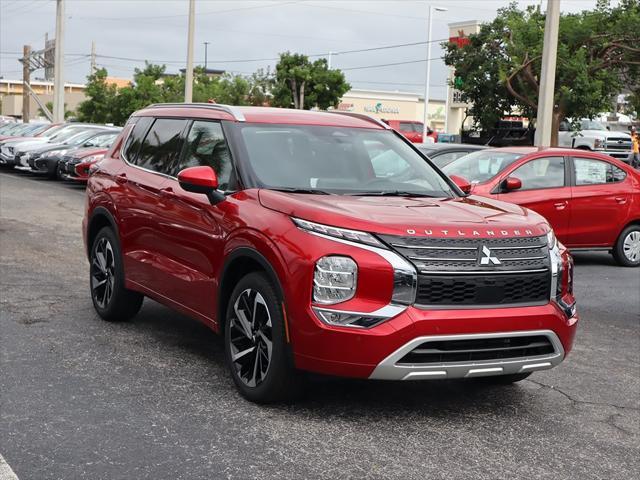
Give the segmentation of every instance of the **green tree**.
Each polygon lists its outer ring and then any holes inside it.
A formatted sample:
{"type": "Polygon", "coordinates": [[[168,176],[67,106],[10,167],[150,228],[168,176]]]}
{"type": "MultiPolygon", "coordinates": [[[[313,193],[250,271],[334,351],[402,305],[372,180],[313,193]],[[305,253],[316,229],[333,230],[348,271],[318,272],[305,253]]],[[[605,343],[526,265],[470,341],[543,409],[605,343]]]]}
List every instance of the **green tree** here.
{"type": "MultiPolygon", "coordinates": [[[[621,0],[615,7],[607,0],[600,0],[594,10],[562,15],[560,19],[552,143],[556,145],[559,122],[565,117],[592,117],[602,111],[610,110],[615,96],[626,86],[634,91],[640,91],[640,28],[640,8],[638,0],[621,0]]],[[[463,100],[474,103],[469,113],[474,117],[475,126],[485,130],[491,128],[497,119],[515,109],[532,119],[536,116],[541,65],[545,16],[537,8],[529,7],[523,10],[515,2],[500,11],[492,22],[483,25],[479,33],[470,36],[470,43],[460,48],[453,43],[446,44],[445,63],[453,67],[463,83],[457,87],[462,93],[463,100]]]]}
{"type": "Polygon", "coordinates": [[[307,109],[315,107],[326,109],[331,106],[336,106],[342,95],[348,91],[350,87],[341,71],[329,69],[326,59],[320,59],[311,63],[306,55],[287,52],[280,55],[280,60],[276,66],[275,79],[272,92],[273,96],[273,105],[283,107],[293,107],[297,109],[307,109]]]}
{"type": "Polygon", "coordinates": [[[98,123],[113,123],[120,124],[114,120],[114,104],[117,93],[117,87],[112,84],[108,84],[106,80],[107,76],[107,70],[103,68],[98,70],[88,77],[88,81],[85,90],[86,100],[80,103],[77,109],[78,119],[83,122],[98,123]]]}

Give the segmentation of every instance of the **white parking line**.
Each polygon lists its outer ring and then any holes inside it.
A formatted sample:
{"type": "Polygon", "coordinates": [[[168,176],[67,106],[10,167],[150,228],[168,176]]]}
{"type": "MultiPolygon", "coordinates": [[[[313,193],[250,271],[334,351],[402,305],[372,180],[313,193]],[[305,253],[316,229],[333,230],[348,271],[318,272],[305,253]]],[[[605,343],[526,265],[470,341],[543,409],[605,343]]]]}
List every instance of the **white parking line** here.
{"type": "Polygon", "coordinates": [[[0,454],[0,480],[18,480],[18,478],[11,468],[2,456],[0,454]]]}

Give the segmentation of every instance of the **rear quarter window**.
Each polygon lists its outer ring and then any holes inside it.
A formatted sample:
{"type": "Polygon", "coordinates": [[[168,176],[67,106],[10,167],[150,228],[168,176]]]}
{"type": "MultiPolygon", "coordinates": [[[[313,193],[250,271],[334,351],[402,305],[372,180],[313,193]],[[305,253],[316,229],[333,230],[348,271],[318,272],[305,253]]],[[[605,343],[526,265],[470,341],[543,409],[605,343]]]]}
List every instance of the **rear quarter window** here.
{"type": "Polygon", "coordinates": [[[126,160],[132,163],[135,163],[140,147],[149,128],[149,127],[153,121],[153,117],[133,117],[126,123],[134,125],[127,139],[123,148],[124,156],[126,160]]]}

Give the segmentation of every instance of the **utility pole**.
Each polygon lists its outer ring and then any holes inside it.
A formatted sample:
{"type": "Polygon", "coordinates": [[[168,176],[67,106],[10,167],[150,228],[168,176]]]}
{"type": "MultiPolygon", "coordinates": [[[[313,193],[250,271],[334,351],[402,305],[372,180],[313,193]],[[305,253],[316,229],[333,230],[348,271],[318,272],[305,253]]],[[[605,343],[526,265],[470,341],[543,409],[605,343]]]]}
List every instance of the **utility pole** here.
{"type": "Polygon", "coordinates": [[[208,62],[208,45],[211,43],[206,41],[204,43],[203,41],[205,48],[205,52],[204,67],[205,71],[207,70],[208,62]]]}
{"type": "Polygon", "coordinates": [[[23,78],[22,101],[22,118],[24,123],[29,123],[30,117],[30,95],[29,91],[30,81],[30,68],[31,46],[27,45],[24,45],[23,50],[23,78]]]}
{"type": "Polygon", "coordinates": [[[56,26],[55,49],[54,78],[53,120],[55,123],[64,121],[64,0],[56,0],[57,4],[56,13],[56,26]]]}
{"type": "Polygon", "coordinates": [[[331,70],[332,66],[332,58],[333,52],[330,51],[328,55],[328,69],[331,70]]]}
{"type": "Polygon", "coordinates": [[[544,35],[544,40],[542,62],[536,123],[535,144],[539,147],[547,147],[551,145],[554,104],[555,81],[559,25],[560,9],[560,0],[547,0],[547,6],[544,35]]]}
{"type": "Polygon", "coordinates": [[[428,30],[427,52],[426,61],[426,69],[425,90],[423,124],[423,134],[422,141],[425,142],[427,137],[428,129],[428,113],[430,89],[431,55],[432,31],[432,20],[434,12],[435,11],[443,12],[448,10],[442,7],[435,7],[431,5],[429,7],[428,30]]]}
{"type": "Polygon", "coordinates": [[[92,41],[91,48],[91,66],[90,73],[91,75],[95,74],[96,70],[97,70],[96,65],[96,50],[95,41],[92,41]]]}
{"type": "Polygon", "coordinates": [[[193,83],[193,48],[195,24],[195,0],[189,0],[188,38],[187,61],[185,76],[185,103],[192,103],[193,83]]]}

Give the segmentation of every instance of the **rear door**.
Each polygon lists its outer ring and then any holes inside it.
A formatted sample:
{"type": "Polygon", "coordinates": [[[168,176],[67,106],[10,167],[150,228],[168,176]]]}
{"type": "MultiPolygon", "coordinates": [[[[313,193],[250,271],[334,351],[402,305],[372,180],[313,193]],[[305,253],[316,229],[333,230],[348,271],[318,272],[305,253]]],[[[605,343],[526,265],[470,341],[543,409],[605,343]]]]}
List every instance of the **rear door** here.
{"type": "Polygon", "coordinates": [[[167,276],[167,272],[171,267],[162,256],[163,240],[160,227],[162,214],[161,191],[166,183],[169,169],[179,154],[183,143],[183,133],[187,124],[187,120],[172,118],[157,118],[143,117],[136,124],[124,147],[125,166],[116,178],[121,187],[117,205],[119,216],[123,225],[121,234],[122,238],[125,268],[127,279],[155,292],[163,291],[167,276]]]}
{"type": "Polygon", "coordinates": [[[579,247],[589,247],[598,246],[607,247],[613,245],[625,220],[628,216],[631,203],[632,184],[625,171],[611,163],[601,159],[574,156],[571,160],[572,166],[572,213],[568,245],[579,247]]]}
{"type": "Polygon", "coordinates": [[[566,159],[561,156],[537,157],[524,163],[513,169],[507,176],[519,178],[522,183],[522,189],[508,192],[499,192],[498,199],[513,203],[529,208],[545,217],[550,223],[560,240],[566,239],[569,232],[571,209],[571,189],[569,185],[567,163],[566,159]]]}
{"type": "Polygon", "coordinates": [[[185,146],[181,155],[172,165],[170,175],[161,193],[162,214],[161,235],[163,242],[159,247],[167,262],[172,265],[170,281],[166,284],[168,288],[164,295],[169,296],[191,312],[202,315],[209,319],[214,319],[216,304],[212,293],[217,291],[218,281],[216,274],[220,269],[223,258],[223,232],[221,225],[225,211],[230,208],[235,208],[228,202],[220,202],[213,207],[205,195],[188,192],[182,189],[177,180],[178,172],[186,168],[196,166],[209,166],[217,173],[220,191],[236,190],[237,186],[230,151],[220,122],[212,120],[194,120],[189,126],[185,146]]]}

